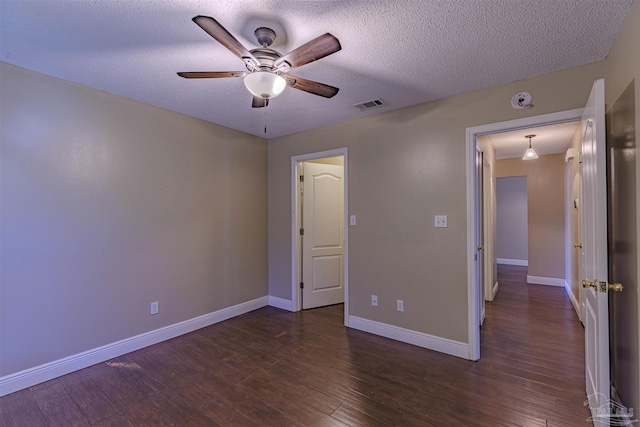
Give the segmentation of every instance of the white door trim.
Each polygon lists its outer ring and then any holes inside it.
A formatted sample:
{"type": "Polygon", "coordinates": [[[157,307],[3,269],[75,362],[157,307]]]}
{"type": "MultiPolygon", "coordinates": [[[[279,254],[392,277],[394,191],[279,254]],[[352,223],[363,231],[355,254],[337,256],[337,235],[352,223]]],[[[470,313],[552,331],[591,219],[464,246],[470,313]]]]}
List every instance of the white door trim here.
{"type": "Polygon", "coordinates": [[[345,326],[348,326],[349,312],[348,271],[348,257],[349,253],[348,248],[348,212],[348,152],[347,147],[343,148],[292,156],[291,161],[291,222],[292,226],[291,241],[292,254],[291,263],[292,268],[291,275],[292,296],[291,303],[291,308],[293,312],[301,310],[299,294],[300,295],[298,272],[299,232],[298,197],[299,191],[298,163],[330,157],[342,156],[344,160],[344,273],[344,318],[345,326]]]}
{"type": "Polygon", "coordinates": [[[478,316],[477,285],[475,279],[475,263],[474,259],[475,249],[475,212],[476,206],[475,202],[474,173],[476,137],[480,135],[514,130],[550,124],[581,120],[583,108],[571,110],[488,124],[466,128],[466,185],[467,207],[467,273],[468,295],[468,324],[469,346],[469,360],[476,360],[480,359],[480,331],[477,322],[478,316]]]}

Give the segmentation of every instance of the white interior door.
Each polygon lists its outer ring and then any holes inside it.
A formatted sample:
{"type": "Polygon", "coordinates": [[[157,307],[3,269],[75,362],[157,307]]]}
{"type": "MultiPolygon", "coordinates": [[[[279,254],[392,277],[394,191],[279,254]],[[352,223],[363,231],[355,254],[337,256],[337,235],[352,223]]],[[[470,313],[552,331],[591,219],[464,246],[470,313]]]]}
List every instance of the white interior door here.
{"type": "Polygon", "coordinates": [[[344,302],[344,197],[343,166],[306,162],[303,166],[304,176],[302,216],[302,227],[304,231],[302,238],[302,259],[303,295],[302,307],[306,309],[344,302]]]}
{"type": "Polygon", "coordinates": [[[484,319],[484,314],[485,302],[483,297],[484,269],[484,222],[483,218],[484,210],[483,183],[483,154],[480,150],[476,148],[476,159],[475,163],[476,179],[476,196],[477,200],[476,219],[476,276],[477,290],[476,295],[478,306],[478,325],[482,326],[484,319]]]}
{"type": "Polygon", "coordinates": [[[584,311],[586,388],[594,426],[609,425],[609,399],[610,395],[609,362],[608,294],[607,235],[606,153],[604,106],[604,80],[599,80],[595,82],[582,117],[583,193],[584,283],[584,311]]]}

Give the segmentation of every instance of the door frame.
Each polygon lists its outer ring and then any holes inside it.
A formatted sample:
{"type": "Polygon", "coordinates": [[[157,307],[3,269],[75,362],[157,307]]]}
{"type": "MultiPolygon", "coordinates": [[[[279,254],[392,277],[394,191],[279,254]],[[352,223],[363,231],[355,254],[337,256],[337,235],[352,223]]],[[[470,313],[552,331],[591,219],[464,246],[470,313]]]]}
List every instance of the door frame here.
{"type": "Polygon", "coordinates": [[[299,195],[300,183],[298,175],[298,165],[303,162],[331,157],[343,157],[344,178],[343,180],[344,190],[343,194],[344,200],[344,216],[343,220],[344,234],[344,267],[343,272],[344,294],[344,324],[348,327],[349,311],[348,272],[348,217],[349,213],[348,206],[348,149],[345,147],[336,149],[293,156],[291,158],[291,249],[292,254],[291,263],[291,288],[292,292],[291,305],[291,311],[297,312],[301,310],[301,303],[299,282],[300,262],[300,241],[299,237],[300,221],[300,204],[299,195]]]}
{"type": "Polygon", "coordinates": [[[471,127],[466,129],[466,196],[467,218],[467,277],[468,299],[468,312],[469,360],[480,360],[480,330],[478,322],[479,295],[484,295],[479,288],[483,284],[476,281],[474,255],[476,251],[475,243],[476,235],[476,227],[475,220],[477,208],[475,182],[475,162],[476,138],[481,135],[508,131],[581,120],[583,108],[558,112],[471,127]]]}

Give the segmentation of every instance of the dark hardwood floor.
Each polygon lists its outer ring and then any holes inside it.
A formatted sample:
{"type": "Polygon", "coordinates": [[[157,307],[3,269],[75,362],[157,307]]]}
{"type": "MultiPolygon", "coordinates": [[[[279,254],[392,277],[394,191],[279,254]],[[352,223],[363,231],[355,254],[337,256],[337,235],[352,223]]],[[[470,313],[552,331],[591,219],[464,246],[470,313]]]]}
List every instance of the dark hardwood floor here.
{"type": "Polygon", "coordinates": [[[500,290],[494,303],[487,303],[485,324],[482,328],[482,360],[472,362],[343,327],[343,305],[292,313],[273,308],[265,308],[123,356],[4,397],[0,399],[0,426],[161,426],[346,426],[588,426],[589,411],[585,408],[583,330],[563,288],[526,284],[526,268],[499,266],[500,290]]]}

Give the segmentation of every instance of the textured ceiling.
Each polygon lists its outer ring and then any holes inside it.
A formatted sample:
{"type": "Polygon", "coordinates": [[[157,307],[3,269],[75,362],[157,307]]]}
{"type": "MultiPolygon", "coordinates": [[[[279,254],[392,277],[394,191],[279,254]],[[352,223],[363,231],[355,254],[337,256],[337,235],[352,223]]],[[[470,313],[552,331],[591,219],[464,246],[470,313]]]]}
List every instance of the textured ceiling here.
{"type": "Polygon", "coordinates": [[[257,135],[271,138],[412,105],[572,67],[604,59],[632,0],[385,0],[377,1],[205,0],[95,0],[73,1],[0,0],[0,57],[2,61],[257,135]],[[243,63],[190,20],[197,15],[212,16],[249,49],[256,47],[253,31],[260,26],[272,27],[278,35],[273,47],[283,54],[328,31],[341,41],[342,51],[295,70],[298,76],[339,87],[341,91],[330,100],[289,88],[270,103],[267,110],[268,134],[263,134],[263,110],[251,108],[251,98],[240,78],[188,80],[177,77],[177,71],[243,71],[243,63]],[[351,105],[380,97],[389,105],[362,113],[351,105]]]}

